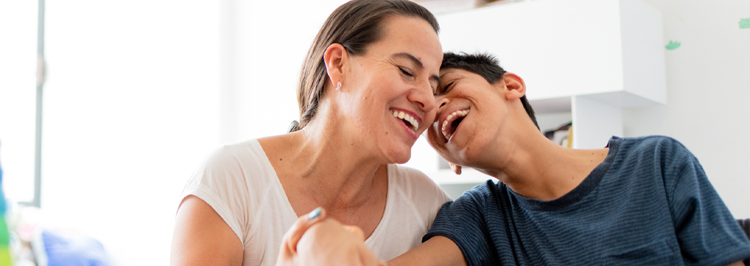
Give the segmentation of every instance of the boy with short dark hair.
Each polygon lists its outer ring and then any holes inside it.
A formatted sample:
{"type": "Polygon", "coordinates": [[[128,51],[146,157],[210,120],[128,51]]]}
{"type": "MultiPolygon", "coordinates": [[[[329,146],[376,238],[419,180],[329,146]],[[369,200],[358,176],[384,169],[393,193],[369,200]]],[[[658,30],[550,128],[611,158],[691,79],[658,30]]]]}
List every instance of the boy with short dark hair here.
{"type": "Polygon", "coordinates": [[[611,137],[606,148],[591,150],[566,149],[546,139],[535,126],[533,111],[524,98],[526,90],[523,80],[515,74],[505,73],[491,56],[446,53],[441,68],[441,83],[436,97],[438,109],[436,121],[428,132],[428,141],[458,174],[463,166],[474,168],[500,180],[497,184],[491,181],[476,187],[441,208],[423,244],[392,263],[396,264],[418,258],[429,265],[448,265],[465,263],[469,265],[610,265],[742,265],[742,260],[750,256],[750,243],[710,183],[697,159],[679,141],[661,136],[630,138],[611,137]]]}

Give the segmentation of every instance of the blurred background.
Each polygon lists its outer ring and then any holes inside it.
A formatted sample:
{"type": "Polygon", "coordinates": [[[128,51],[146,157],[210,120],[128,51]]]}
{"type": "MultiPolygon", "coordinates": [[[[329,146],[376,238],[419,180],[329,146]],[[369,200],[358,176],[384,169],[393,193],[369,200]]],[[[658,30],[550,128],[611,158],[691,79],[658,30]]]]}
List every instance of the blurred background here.
{"type": "MultiPolygon", "coordinates": [[[[345,0],[300,1],[169,0],[81,1],[0,1],[0,164],[3,170],[2,185],[11,212],[32,204],[41,208],[32,219],[46,226],[72,229],[99,240],[116,265],[168,265],[169,249],[174,219],[183,185],[200,163],[211,151],[226,143],[285,133],[290,121],[299,118],[295,92],[300,66],[311,42],[326,17],[345,0]],[[41,114],[40,167],[35,170],[37,115],[41,114]],[[42,89],[41,105],[37,105],[37,83],[42,89]],[[40,32],[40,7],[43,11],[43,32],[40,32]]],[[[736,218],[750,218],[750,65],[750,2],[745,0],[717,1],[641,0],[661,13],[666,81],[666,104],[622,109],[622,133],[626,137],[660,134],[674,137],[687,146],[701,162],[710,179],[736,218]]],[[[436,155],[422,139],[418,141],[408,165],[424,171],[440,182],[454,196],[487,178],[470,173],[464,180],[448,175],[436,155]]],[[[441,16],[483,6],[485,2],[425,0],[420,2],[441,16]]],[[[552,113],[542,118],[542,130],[555,129],[570,117],[559,119],[552,113]]],[[[543,0],[524,1],[496,1],[488,5],[522,5],[543,0]]],[[[559,69],[578,76],[576,69],[559,69]]]]}

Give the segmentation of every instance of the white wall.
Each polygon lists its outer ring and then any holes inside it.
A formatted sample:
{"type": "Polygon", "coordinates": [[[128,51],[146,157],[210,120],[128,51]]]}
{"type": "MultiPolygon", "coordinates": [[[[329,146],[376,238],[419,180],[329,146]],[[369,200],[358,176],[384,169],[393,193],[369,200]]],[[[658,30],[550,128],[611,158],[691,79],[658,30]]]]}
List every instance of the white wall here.
{"type": "Polygon", "coordinates": [[[45,93],[41,206],[52,225],[80,230],[99,239],[120,265],[167,265],[175,214],[185,182],[199,164],[219,143],[219,17],[219,4],[213,1],[158,1],[142,0],[114,2],[113,1],[46,1],[46,49],[49,75],[45,93]]]}
{"type": "Polygon", "coordinates": [[[626,137],[658,134],[671,136],[680,141],[697,156],[712,183],[736,218],[750,218],[750,148],[750,29],[739,29],[740,18],[750,18],[750,0],[721,1],[653,0],[643,0],[661,11],[664,25],[664,46],[671,40],[681,42],[680,48],[666,51],[667,102],[665,106],[623,110],[624,133],[626,137]]]}
{"type": "Polygon", "coordinates": [[[32,201],[34,185],[34,154],[35,132],[36,71],[37,49],[37,3],[33,1],[1,1],[0,6],[0,165],[3,171],[3,183],[5,196],[16,201],[32,201]]]}
{"type": "Polygon", "coordinates": [[[221,62],[222,103],[221,142],[225,143],[285,133],[290,121],[299,119],[299,114],[296,95],[299,73],[305,56],[317,32],[329,14],[346,0],[304,1],[254,1],[222,0],[221,39],[222,43],[221,62]]]}

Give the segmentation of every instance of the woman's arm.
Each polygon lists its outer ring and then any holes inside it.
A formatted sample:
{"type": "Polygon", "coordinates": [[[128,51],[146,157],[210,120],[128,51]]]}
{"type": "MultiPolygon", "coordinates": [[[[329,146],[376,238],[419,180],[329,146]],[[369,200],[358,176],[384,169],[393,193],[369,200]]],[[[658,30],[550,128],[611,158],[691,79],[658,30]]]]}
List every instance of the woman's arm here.
{"type": "Polygon", "coordinates": [[[205,202],[196,196],[187,196],[180,205],[177,213],[171,248],[170,265],[242,265],[243,259],[243,248],[239,238],[220,216],[205,202]]]}

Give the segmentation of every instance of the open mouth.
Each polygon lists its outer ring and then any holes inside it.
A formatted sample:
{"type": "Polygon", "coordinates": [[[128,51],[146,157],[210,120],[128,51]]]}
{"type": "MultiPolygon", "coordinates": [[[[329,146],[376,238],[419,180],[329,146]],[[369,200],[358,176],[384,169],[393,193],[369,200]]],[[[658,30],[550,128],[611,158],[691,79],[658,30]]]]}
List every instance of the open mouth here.
{"type": "Polygon", "coordinates": [[[409,114],[402,111],[395,110],[391,110],[391,115],[392,113],[395,118],[401,119],[412,132],[412,133],[416,134],[417,130],[419,127],[419,120],[418,120],[409,114]]]}
{"type": "Polygon", "coordinates": [[[459,110],[454,112],[447,116],[447,118],[443,121],[441,131],[446,140],[450,140],[453,135],[461,122],[469,113],[469,108],[464,110],[459,110]]]}
{"type": "Polygon", "coordinates": [[[402,111],[396,110],[391,110],[392,115],[397,118],[402,120],[412,132],[413,133],[415,134],[419,127],[419,120],[411,115],[402,111]]]}

